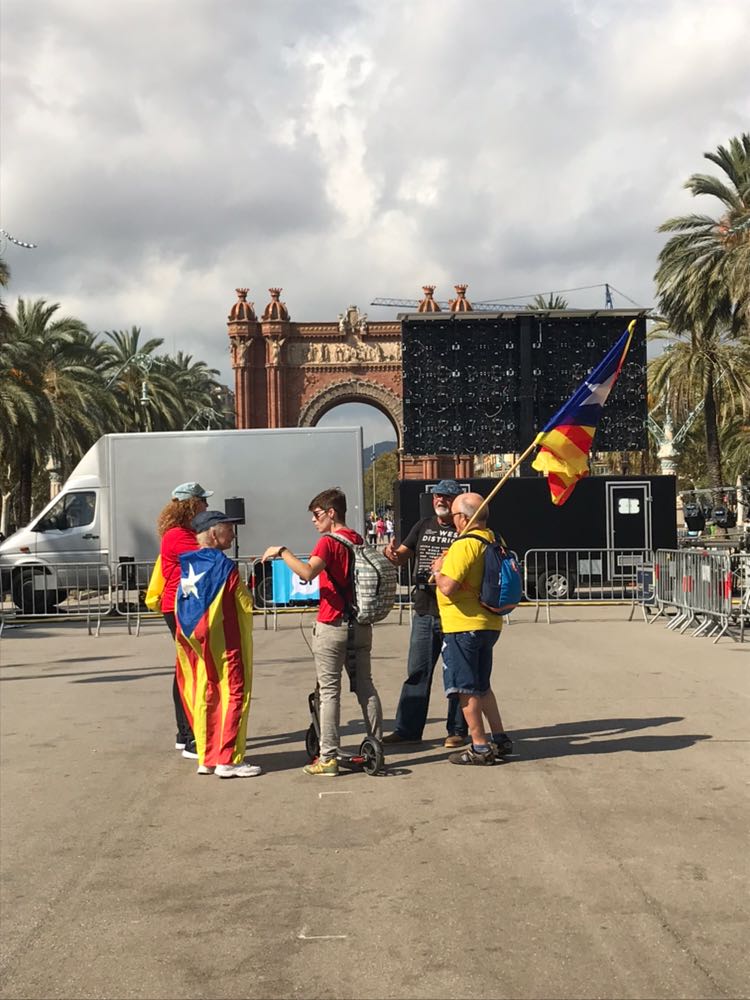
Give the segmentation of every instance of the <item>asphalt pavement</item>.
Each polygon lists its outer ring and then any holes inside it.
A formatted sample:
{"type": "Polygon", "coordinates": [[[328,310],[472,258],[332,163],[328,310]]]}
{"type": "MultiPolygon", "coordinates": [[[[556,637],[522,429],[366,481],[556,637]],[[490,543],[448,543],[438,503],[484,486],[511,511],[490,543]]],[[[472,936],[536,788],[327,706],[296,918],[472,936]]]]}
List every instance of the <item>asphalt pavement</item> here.
{"type": "MultiPolygon", "coordinates": [[[[0,642],[1,827],[0,992],[6,998],[554,997],[714,998],[750,996],[748,949],[748,708],[750,645],[681,636],[628,617],[628,607],[557,610],[552,624],[534,623],[528,610],[519,611],[496,647],[493,685],[518,752],[508,763],[491,768],[453,767],[443,746],[445,707],[439,666],[424,743],[389,753],[384,776],[342,772],[337,778],[311,778],[302,772],[313,666],[306,642],[312,619],[286,615],[275,632],[255,623],[255,672],[247,757],[265,769],[261,778],[224,780],[202,776],[173,749],[171,641],[162,622],[148,624],[138,638],[110,620],[96,638],[79,625],[49,623],[6,629],[0,642]]],[[[375,627],[374,670],[390,732],[405,665],[409,625],[394,618],[375,627]]],[[[363,731],[355,698],[345,692],[341,714],[345,745],[356,747],[363,731]]]]}

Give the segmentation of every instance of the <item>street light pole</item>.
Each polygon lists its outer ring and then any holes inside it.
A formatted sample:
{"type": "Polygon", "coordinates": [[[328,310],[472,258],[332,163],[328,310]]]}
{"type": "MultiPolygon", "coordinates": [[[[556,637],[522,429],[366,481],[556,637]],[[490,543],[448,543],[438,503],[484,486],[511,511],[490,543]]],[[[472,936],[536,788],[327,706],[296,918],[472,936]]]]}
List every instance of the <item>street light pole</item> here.
{"type": "Polygon", "coordinates": [[[376,499],[376,490],[375,467],[375,444],[372,445],[372,456],[371,463],[372,481],[373,513],[377,516],[376,499]]]}

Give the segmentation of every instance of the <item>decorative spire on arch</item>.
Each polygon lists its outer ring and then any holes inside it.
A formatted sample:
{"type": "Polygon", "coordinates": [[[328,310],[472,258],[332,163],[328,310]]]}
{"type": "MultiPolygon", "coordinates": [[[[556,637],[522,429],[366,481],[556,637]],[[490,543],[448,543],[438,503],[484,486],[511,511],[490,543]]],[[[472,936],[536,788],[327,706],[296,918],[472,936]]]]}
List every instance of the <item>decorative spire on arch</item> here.
{"type": "Polygon", "coordinates": [[[435,285],[426,285],[422,287],[424,298],[419,302],[418,309],[418,313],[432,313],[441,311],[440,307],[434,298],[435,285]]]}
{"type": "Polygon", "coordinates": [[[236,288],[238,299],[232,306],[229,313],[228,318],[230,322],[243,321],[256,321],[257,319],[254,309],[254,302],[247,302],[248,288],[236,288]]]}
{"type": "Polygon", "coordinates": [[[262,318],[265,321],[290,321],[290,316],[286,304],[280,300],[281,288],[268,288],[271,295],[271,300],[265,307],[262,318]]]}
{"type": "Polygon", "coordinates": [[[470,302],[466,297],[466,293],[468,286],[467,284],[456,284],[454,287],[456,291],[457,295],[456,299],[449,300],[449,307],[452,312],[464,312],[473,311],[473,307],[470,302]]]}

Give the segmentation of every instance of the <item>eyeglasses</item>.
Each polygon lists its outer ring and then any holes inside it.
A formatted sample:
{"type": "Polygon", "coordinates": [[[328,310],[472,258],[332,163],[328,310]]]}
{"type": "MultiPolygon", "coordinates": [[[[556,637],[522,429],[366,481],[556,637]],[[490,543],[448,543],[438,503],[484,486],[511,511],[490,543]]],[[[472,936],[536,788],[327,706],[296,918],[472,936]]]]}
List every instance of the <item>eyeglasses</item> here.
{"type": "Polygon", "coordinates": [[[454,520],[456,517],[466,517],[468,516],[462,513],[464,512],[455,512],[451,514],[451,516],[454,520]]]}
{"type": "Polygon", "coordinates": [[[436,499],[448,500],[448,501],[452,500],[454,496],[453,494],[433,493],[433,498],[436,499]]]}
{"type": "Polygon", "coordinates": [[[327,515],[327,511],[319,510],[321,511],[312,511],[312,516],[314,520],[318,520],[323,517],[327,515]]]}

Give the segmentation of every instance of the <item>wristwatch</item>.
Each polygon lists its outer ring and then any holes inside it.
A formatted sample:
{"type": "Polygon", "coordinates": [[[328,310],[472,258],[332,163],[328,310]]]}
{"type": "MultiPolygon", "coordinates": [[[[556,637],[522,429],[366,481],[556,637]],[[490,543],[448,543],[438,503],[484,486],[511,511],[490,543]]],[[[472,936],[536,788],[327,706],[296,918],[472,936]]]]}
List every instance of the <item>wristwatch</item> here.
{"type": "Polygon", "coordinates": [[[283,552],[287,551],[287,547],[285,546],[281,546],[278,551],[276,557],[279,558],[282,556],[283,552]]]}

